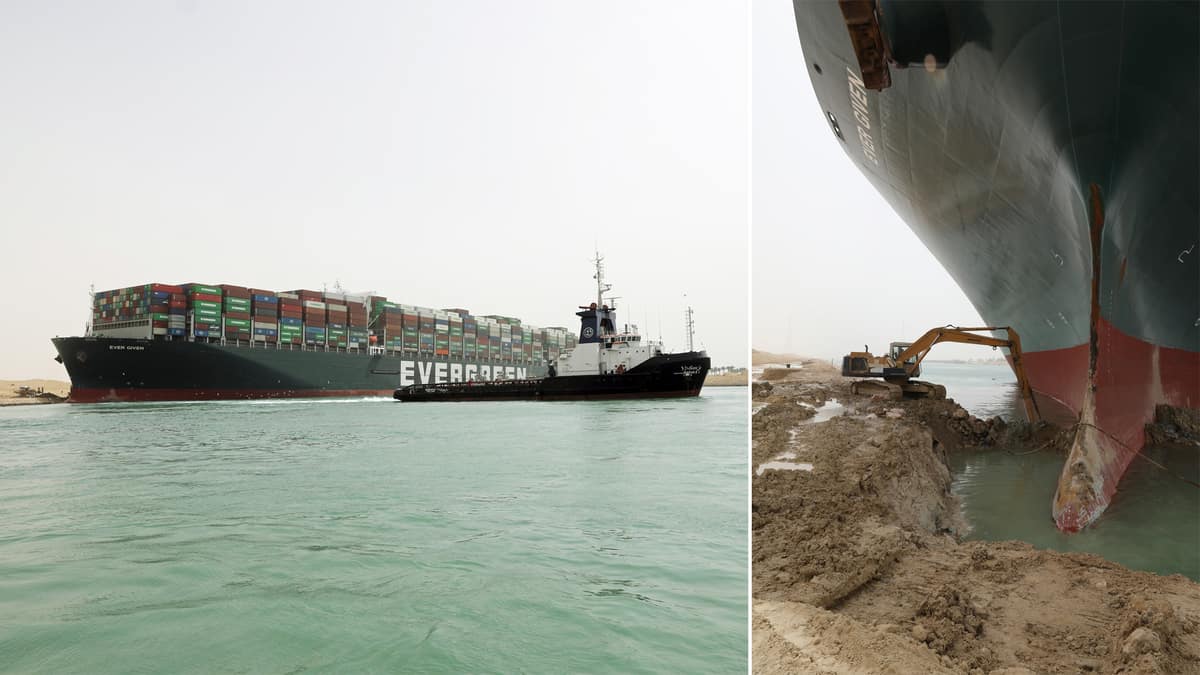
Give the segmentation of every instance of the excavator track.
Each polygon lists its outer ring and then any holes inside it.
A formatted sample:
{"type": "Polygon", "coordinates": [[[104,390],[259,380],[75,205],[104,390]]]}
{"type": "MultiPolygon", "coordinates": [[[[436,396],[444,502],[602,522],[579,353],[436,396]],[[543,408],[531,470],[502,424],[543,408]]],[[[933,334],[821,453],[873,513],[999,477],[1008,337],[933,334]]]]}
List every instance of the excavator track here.
{"type": "Polygon", "coordinates": [[[863,379],[854,381],[851,385],[851,390],[853,394],[877,397],[892,400],[901,400],[904,396],[904,392],[903,387],[899,384],[876,380],[863,379]]]}

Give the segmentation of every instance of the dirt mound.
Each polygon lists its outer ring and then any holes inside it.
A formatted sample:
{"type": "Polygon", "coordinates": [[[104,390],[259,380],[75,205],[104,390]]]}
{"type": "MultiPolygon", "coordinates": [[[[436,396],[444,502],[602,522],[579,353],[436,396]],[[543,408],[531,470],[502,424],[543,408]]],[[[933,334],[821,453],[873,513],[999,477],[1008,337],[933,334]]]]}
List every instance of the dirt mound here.
{"type": "Polygon", "coordinates": [[[1155,445],[1193,445],[1200,442],[1200,410],[1187,409],[1161,404],[1156,406],[1154,423],[1146,425],[1147,443],[1155,445]]]}
{"type": "Polygon", "coordinates": [[[806,357],[799,356],[794,354],[784,353],[773,353],[762,350],[752,349],[752,366],[777,363],[799,363],[805,361],[806,357]]]}
{"type": "Polygon", "coordinates": [[[1181,576],[1163,577],[1132,571],[1093,555],[1040,551],[1020,542],[960,542],[957,535],[965,530],[956,496],[951,494],[947,455],[954,452],[997,452],[1014,438],[1028,448],[1032,439],[1054,452],[1063,430],[973,418],[951,400],[886,401],[853,396],[842,377],[809,377],[765,382],[754,385],[752,509],[755,672],[949,672],[991,675],[1026,673],[1200,673],[1200,585],[1181,576]],[[831,418],[814,421],[818,409],[835,397],[845,409],[831,418]]]}
{"type": "Polygon", "coordinates": [[[71,383],[53,380],[30,379],[32,380],[0,380],[0,406],[61,402],[65,400],[69,393],[71,383]]]}
{"type": "Polygon", "coordinates": [[[927,645],[939,654],[948,655],[965,662],[971,668],[990,670],[995,663],[994,657],[975,648],[974,640],[982,635],[986,613],[975,604],[968,590],[951,586],[943,586],[932,596],[922,601],[916,612],[917,621],[910,631],[914,639],[927,645]]]}
{"type": "Polygon", "coordinates": [[[1110,665],[1119,672],[1142,673],[1167,673],[1184,672],[1189,667],[1196,668],[1198,620],[1185,618],[1166,600],[1138,595],[1132,598],[1122,612],[1117,626],[1110,641],[1110,665]]]}

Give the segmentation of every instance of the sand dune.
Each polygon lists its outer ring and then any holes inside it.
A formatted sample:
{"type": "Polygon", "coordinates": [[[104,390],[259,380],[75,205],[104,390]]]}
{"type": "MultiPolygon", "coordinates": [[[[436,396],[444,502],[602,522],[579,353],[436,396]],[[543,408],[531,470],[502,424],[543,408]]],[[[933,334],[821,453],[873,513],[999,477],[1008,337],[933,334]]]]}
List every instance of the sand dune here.
{"type": "Polygon", "coordinates": [[[0,380],[0,406],[11,405],[34,404],[52,402],[42,398],[18,396],[18,392],[21,387],[28,387],[35,390],[40,389],[45,392],[64,398],[68,395],[70,388],[69,382],[40,379],[30,379],[28,380],[0,380]]]}

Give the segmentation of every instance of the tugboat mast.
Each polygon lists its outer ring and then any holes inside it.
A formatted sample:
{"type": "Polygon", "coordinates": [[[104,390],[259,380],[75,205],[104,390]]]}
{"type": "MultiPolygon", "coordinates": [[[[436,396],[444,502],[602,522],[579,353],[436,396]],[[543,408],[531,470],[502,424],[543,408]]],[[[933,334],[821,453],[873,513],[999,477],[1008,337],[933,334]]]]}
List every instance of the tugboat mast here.
{"type": "Polygon", "coordinates": [[[693,310],[690,305],[686,307],[685,320],[685,324],[687,340],[687,350],[690,352],[694,351],[694,327],[693,310]]]}
{"type": "Polygon", "coordinates": [[[611,289],[611,285],[605,284],[603,280],[604,269],[603,268],[603,258],[597,251],[594,261],[596,271],[594,277],[597,282],[597,307],[601,309],[604,305],[603,298],[603,294],[611,289]]]}
{"type": "Polygon", "coordinates": [[[605,284],[603,280],[603,257],[596,250],[594,262],[596,271],[594,277],[597,283],[596,315],[597,319],[596,331],[600,341],[597,346],[598,350],[597,366],[599,374],[604,375],[604,342],[601,334],[603,323],[600,319],[601,313],[605,311],[603,296],[605,292],[611,290],[611,285],[605,284]]]}

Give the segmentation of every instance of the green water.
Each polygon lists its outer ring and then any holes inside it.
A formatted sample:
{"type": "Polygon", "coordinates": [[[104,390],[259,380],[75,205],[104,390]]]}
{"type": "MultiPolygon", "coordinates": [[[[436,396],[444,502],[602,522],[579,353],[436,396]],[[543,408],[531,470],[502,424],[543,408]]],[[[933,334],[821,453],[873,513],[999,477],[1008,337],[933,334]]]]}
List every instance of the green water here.
{"type": "MultiPolygon", "coordinates": [[[[951,455],[952,490],[962,498],[965,513],[972,529],[967,538],[994,541],[1018,539],[1044,549],[1097,554],[1131,568],[1162,574],[1180,573],[1200,582],[1200,490],[1180,478],[1200,483],[1200,448],[1150,448],[1145,449],[1142,456],[1166,467],[1162,469],[1143,458],[1135,459],[1125,474],[1114,499],[1103,515],[1083,532],[1069,536],[1056,530],[1050,508],[1064,457],[1047,451],[1018,454],[1028,449],[951,455]]],[[[1021,419],[1014,376],[1006,366],[936,363],[923,365],[923,378],[947,385],[948,394],[976,416],[1021,419]]]]}
{"type": "Polygon", "coordinates": [[[746,388],[720,388],[689,400],[573,403],[400,404],[386,400],[249,402],[27,407],[0,411],[0,669],[17,672],[744,672],[747,664],[746,388]]]}

